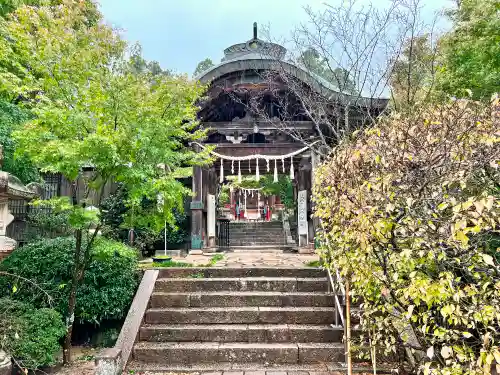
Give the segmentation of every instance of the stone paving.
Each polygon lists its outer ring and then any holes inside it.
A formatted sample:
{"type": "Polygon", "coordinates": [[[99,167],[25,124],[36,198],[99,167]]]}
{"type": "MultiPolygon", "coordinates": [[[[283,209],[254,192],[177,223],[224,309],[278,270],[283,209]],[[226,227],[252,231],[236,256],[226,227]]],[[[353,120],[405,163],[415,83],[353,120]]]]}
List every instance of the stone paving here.
{"type": "MultiPolygon", "coordinates": [[[[315,254],[302,254],[282,252],[268,252],[256,250],[241,252],[230,252],[224,253],[224,259],[218,262],[215,266],[218,267],[269,267],[294,267],[298,268],[305,267],[307,263],[314,261],[318,261],[319,257],[315,254]]],[[[184,258],[175,258],[175,260],[191,263],[195,265],[206,264],[208,259],[215,254],[198,255],[189,255],[184,258]]]]}
{"type": "Polygon", "coordinates": [[[200,372],[160,372],[162,373],[148,371],[143,373],[135,373],[135,375],[344,375],[346,372],[332,371],[278,371],[274,370],[270,371],[234,371],[222,371],[200,372]]]}

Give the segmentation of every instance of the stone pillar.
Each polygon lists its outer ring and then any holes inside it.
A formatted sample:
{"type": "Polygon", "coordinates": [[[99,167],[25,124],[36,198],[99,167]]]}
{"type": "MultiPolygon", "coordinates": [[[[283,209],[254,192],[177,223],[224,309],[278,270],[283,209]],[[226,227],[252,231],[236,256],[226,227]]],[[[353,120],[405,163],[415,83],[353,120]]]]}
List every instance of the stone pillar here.
{"type": "Polygon", "coordinates": [[[203,243],[202,247],[204,248],[208,247],[207,224],[207,207],[208,185],[209,187],[208,179],[209,175],[207,169],[202,168],[202,203],[203,211],[202,218],[202,239],[203,243]]]}
{"type": "Polygon", "coordinates": [[[199,166],[194,166],[193,169],[192,188],[194,196],[193,196],[190,207],[191,211],[191,243],[190,250],[201,250],[203,247],[202,231],[203,231],[203,182],[203,177],[202,168],[199,166]]]}
{"type": "Polygon", "coordinates": [[[311,178],[311,163],[309,162],[309,158],[306,154],[298,167],[297,178],[297,189],[299,193],[297,203],[298,209],[299,243],[299,247],[307,248],[309,245],[309,237],[310,233],[309,229],[310,217],[310,212],[311,178]],[[302,215],[302,219],[307,220],[306,227],[306,233],[300,234],[300,224],[299,219],[302,215]],[[298,202],[301,198],[300,193],[301,191],[305,191],[305,203],[298,202]],[[301,210],[301,206],[306,208],[305,215],[301,210]]]}
{"type": "Polygon", "coordinates": [[[11,375],[12,371],[12,366],[11,357],[7,355],[4,351],[0,350],[0,375],[11,375]]]}
{"type": "Polygon", "coordinates": [[[208,248],[215,248],[216,244],[215,238],[216,232],[211,236],[209,225],[214,226],[216,221],[215,202],[217,182],[215,170],[213,167],[208,170],[208,175],[207,182],[208,180],[207,193],[207,199],[206,203],[207,213],[207,231],[208,248]],[[211,215],[211,218],[208,216],[211,215]]]}
{"type": "MultiPolygon", "coordinates": [[[[320,162],[319,156],[313,151],[311,151],[311,170],[310,174],[311,178],[311,199],[312,197],[312,190],[314,186],[315,170],[320,162]]],[[[309,228],[309,238],[314,242],[316,232],[320,227],[319,223],[319,219],[315,217],[311,217],[309,228]]],[[[311,210],[311,215],[314,211],[314,205],[312,199],[310,200],[311,204],[310,203],[311,210]]]]}

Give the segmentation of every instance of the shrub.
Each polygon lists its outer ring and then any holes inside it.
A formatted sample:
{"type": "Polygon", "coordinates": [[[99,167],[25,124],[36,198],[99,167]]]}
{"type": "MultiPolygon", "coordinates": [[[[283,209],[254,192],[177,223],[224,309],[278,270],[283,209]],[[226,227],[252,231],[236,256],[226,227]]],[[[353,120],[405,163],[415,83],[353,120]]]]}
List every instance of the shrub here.
{"type": "MultiPolygon", "coordinates": [[[[133,227],[135,237],[134,242],[134,246],[140,250],[144,256],[150,256],[154,255],[156,248],[163,248],[165,236],[162,222],[158,225],[153,216],[147,213],[153,210],[157,210],[157,202],[153,200],[144,199],[141,204],[141,208],[136,208],[133,212],[127,208],[125,204],[127,195],[126,191],[123,187],[119,187],[115,193],[103,200],[100,207],[100,213],[103,224],[102,233],[105,237],[128,243],[129,229],[133,227]]],[[[167,244],[169,248],[174,248],[184,243],[188,234],[189,223],[185,214],[176,209],[172,211],[175,221],[175,225],[169,225],[167,229],[167,244]]]]}
{"type": "Polygon", "coordinates": [[[72,229],[68,223],[68,212],[53,212],[50,208],[38,207],[32,207],[28,215],[27,225],[24,237],[25,241],[28,242],[39,241],[43,239],[62,237],[69,236],[73,233],[72,229]]]}
{"type": "Polygon", "coordinates": [[[65,334],[66,330],[60,314],[56,311],[48,308],[36,309],[29,304],[17,301],[7,298],[0,298],[0,347],[11,355],[21,367],[31,369],[49,365],[56,363],[58,354],[60,350],[59,339],[65,334]]]}
{"type": "MultiPolygon", "coordinates": [[[[77,292],[77,302],[75,314],[75,318],[82,322],[98,323],[104,319],[120,319],[126,315],[127,309],[132,300],[138,283],[137,256],[134,250],[121,243],[103,238],[97,238],[92,250],[92,256],[81,284],[77,292]]],[[[66,315],[71,279],[71,272],[73,268],[75,242],[74,238],[58,238],[30,243],[16,250],[0,264],[0,270],[26,278],[34,282],[52,297],[54,308],[65,317],[66,315]]],[[[37,307],[47,307],[50,303],[46,295],[32,285],[14,277],[2,277],[0,281],[0,295],[11,295],[16,299],[27,302],[31,302],[37,307]],[[16,292],[12,293],[14,284],[16,292]]]]}
{"type": "Polygon", "coordinates": [[[324,230],[321,235],[322,257],[330,268],[338,268],[344,278],[350,281],[353,295],[361,296],[363,301],[362,327],[376,345],[389,353],[402,354],[404,360],[416,367],[410,370],[445,374],[480,373],[489,368],[494,360],[500,363],[499,343],[500,339],[500,275],[498,243],[490,240],[498,235],[500,220],[500,145],[498,101],[494,101],[492,110],[472,102],[458,101],[435,108],[424,108],[404,116],[395,113],[380,120],[376,127],[367,130],[338,146],[334,153],[317,171],[314,189],[315,215],[320,219],[324,230]]]}

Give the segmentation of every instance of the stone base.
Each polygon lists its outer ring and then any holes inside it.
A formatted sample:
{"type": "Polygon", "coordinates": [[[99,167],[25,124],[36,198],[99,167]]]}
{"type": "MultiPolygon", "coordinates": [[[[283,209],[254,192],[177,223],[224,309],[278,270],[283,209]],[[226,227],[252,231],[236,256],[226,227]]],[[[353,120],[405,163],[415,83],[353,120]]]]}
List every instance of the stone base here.
{"type": "Polygon", "coordinates": [[[199,249],[191,249],[193,250],[189,250],[189,255],[203,255],[203,250],[199,249]]]}
{"type": "Polygon", "coordinates": [[[12,373],[12,365],[10,357],[5,352],[1,351],[0,352],[0,375],[11,375],[12,373]]]}
{"type": "Polygon", "coordinates": [[[217,252],[217,248],[213,247],[214,248],[204,248],[203,251],[203,255],[208,255],[210,256],[217,252]]]}
{"type": "Polygon", "coordinates": [[[165,251],[163,250],[157,250],[155,254],[156,255],[158,256],[163,255],[178,257],[182,256],[182,252],[186,250],[182,250],[178,249],[179,250],[167,250],[165,255],[165,251]]]}
{"type": "Polygon", "coordinates": [[[298,249],[298,253],[301,254],[314,254],[314,248],[312,247],[301,247],[298,249]]]}

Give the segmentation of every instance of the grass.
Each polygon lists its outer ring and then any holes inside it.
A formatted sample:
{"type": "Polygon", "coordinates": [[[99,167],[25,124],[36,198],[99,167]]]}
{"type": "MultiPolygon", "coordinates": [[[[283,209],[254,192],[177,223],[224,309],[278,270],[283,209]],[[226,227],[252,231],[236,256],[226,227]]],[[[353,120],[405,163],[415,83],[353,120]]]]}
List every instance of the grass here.
{"type": "Polygon", "coordinates": [[[171,268],[188,268],[193,267],[195,266],[191,263],[181,262],[174,261],[170,261],[168,262],[156,263],[152,263],[152,267],[171,268]]]}
{"type": "Polygon", "coordinates": [[[315,261],[311,261],[304,264],[308,267],[311,267],[318,268],[322,266],[321,262],[318,260],[313,260],[315,261]]]}
{"type": "Polygon", "coordinates": [[[159,263],[148,263],[140,264],[140,269],[149,268],[157,268],[155,267],[162,268],[207,268],[215,266],[217,262],[218,262],[224,259],[224,254],[219,253],[212,256],[206,264],[195,265],[191,263],[174,261],[171,261],[159,263]]]}

